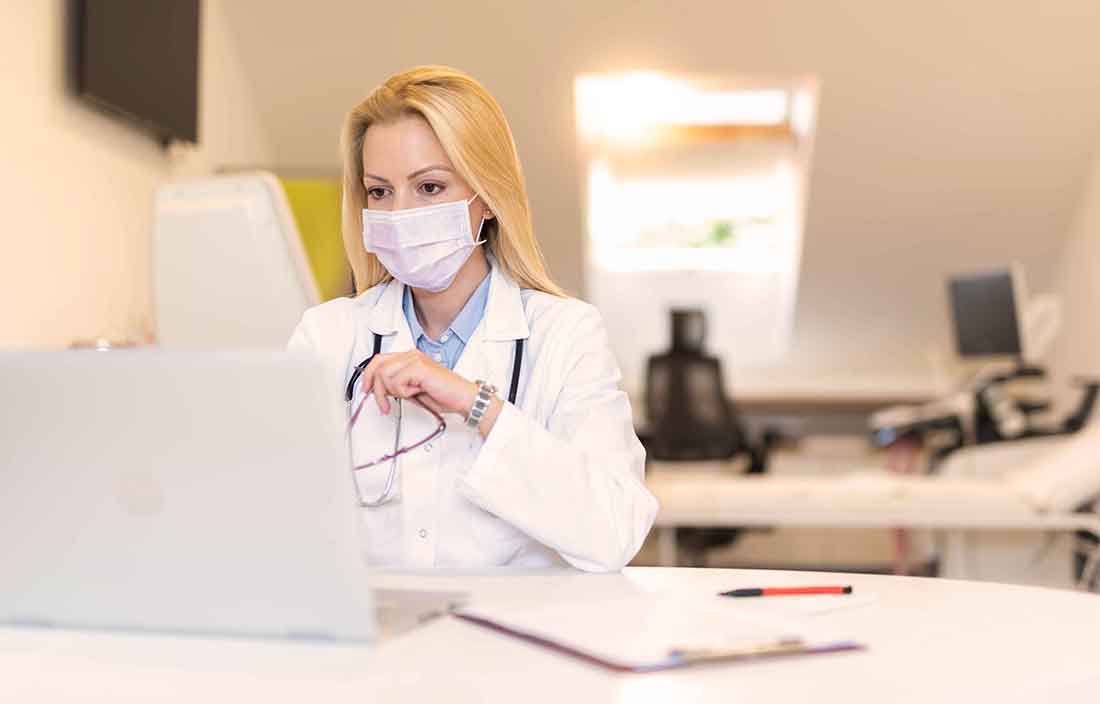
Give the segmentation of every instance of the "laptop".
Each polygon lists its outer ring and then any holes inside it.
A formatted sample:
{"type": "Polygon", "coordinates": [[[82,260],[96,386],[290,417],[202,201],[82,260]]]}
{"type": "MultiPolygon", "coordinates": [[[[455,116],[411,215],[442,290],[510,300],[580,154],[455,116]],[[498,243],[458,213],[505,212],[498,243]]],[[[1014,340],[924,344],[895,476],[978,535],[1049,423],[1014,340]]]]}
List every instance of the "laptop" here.
{"type": "Polygon", "coordinates": [[[363,537],[344,433],[345,414],[340,391],[312,361],[273,351],[222,352],[145,349],[129,351],[8,352],[0,357],[0,624],[367,642],[376,636],[375,613],[360,541],[363,537]]]}

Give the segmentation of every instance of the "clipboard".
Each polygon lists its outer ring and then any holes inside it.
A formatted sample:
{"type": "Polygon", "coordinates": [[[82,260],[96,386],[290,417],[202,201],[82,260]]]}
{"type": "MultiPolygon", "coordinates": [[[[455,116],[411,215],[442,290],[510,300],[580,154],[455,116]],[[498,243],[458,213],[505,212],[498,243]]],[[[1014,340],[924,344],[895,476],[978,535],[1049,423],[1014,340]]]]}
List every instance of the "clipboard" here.
{"type": "Polygon", "coordinates": [[[800,624],[746,612],[727,600],[709,599],[701,603],[672,598],[646,597],[582,602],[558,602],[541,606],[510,604],[467,606],[452,611],[455,618],[616,673],[649,673],[700,665],[727,664],[768,659],[864,650],[866,646],[852,639],[823,636],[800,624]]]}

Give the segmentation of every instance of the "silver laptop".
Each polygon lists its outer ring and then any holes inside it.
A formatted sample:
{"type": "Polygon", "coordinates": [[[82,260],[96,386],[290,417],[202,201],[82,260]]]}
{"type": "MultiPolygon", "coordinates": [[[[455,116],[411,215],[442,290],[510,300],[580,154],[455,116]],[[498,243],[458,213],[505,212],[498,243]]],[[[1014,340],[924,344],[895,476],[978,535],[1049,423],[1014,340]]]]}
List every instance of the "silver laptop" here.
{"type": "Polygon", "coordinates": [[[212,634],[371,641],[375,634],[374,614],[363,556],[355,492],[349,471],[341,394],[311,361],[276,352],[147,351],[3,353],[0,362],[0,621],[8,624],[212,634]]]}

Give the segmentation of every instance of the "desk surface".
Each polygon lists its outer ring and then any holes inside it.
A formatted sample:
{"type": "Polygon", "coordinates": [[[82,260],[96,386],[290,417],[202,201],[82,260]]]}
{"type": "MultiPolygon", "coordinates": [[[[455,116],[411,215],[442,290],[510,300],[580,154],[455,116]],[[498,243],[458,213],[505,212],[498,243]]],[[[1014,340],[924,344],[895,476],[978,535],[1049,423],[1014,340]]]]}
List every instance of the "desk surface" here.
{"type": "Polygon", "coordinates": [[[846,582],[874,600],[810,616],[812,623],[858,637],[870,646],[865,652],[723,666],[648,675],[617,675],[456,620],[442,619],[371,648],[287,643],[0,629],[0,701],[51,702],[83,700],[200,702],[204,701],[327,702],[407,701],[565,703],[581,701],[652,702],[875,702],[1095,702],[1100,690],[1100,596],[1024,587],[930,579],[772,571],[632,568],[618,575],[591,575],[562,571],[516,573],[378,574],[376,587],[469,590],[475,601],[559,599],[653,592],[705,595],[739,586],[846,582]]]}

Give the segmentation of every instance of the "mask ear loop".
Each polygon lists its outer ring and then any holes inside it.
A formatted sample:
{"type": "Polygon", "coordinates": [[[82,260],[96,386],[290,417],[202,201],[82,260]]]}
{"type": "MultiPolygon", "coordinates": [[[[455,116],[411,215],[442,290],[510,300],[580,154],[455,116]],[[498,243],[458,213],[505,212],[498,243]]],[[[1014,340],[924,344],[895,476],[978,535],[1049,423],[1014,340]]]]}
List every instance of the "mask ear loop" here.
{"type": "MultiPolygon", "coordinates": [[[[483,212],[476,235],[474,237],[474,245],[478,245],[486,243],[486,240],[480,238],[486,218],[483,212]]],[[[467,208],[476,199],[480,196],[476,192],[471,198],[466,201],[467,208]]]]}

